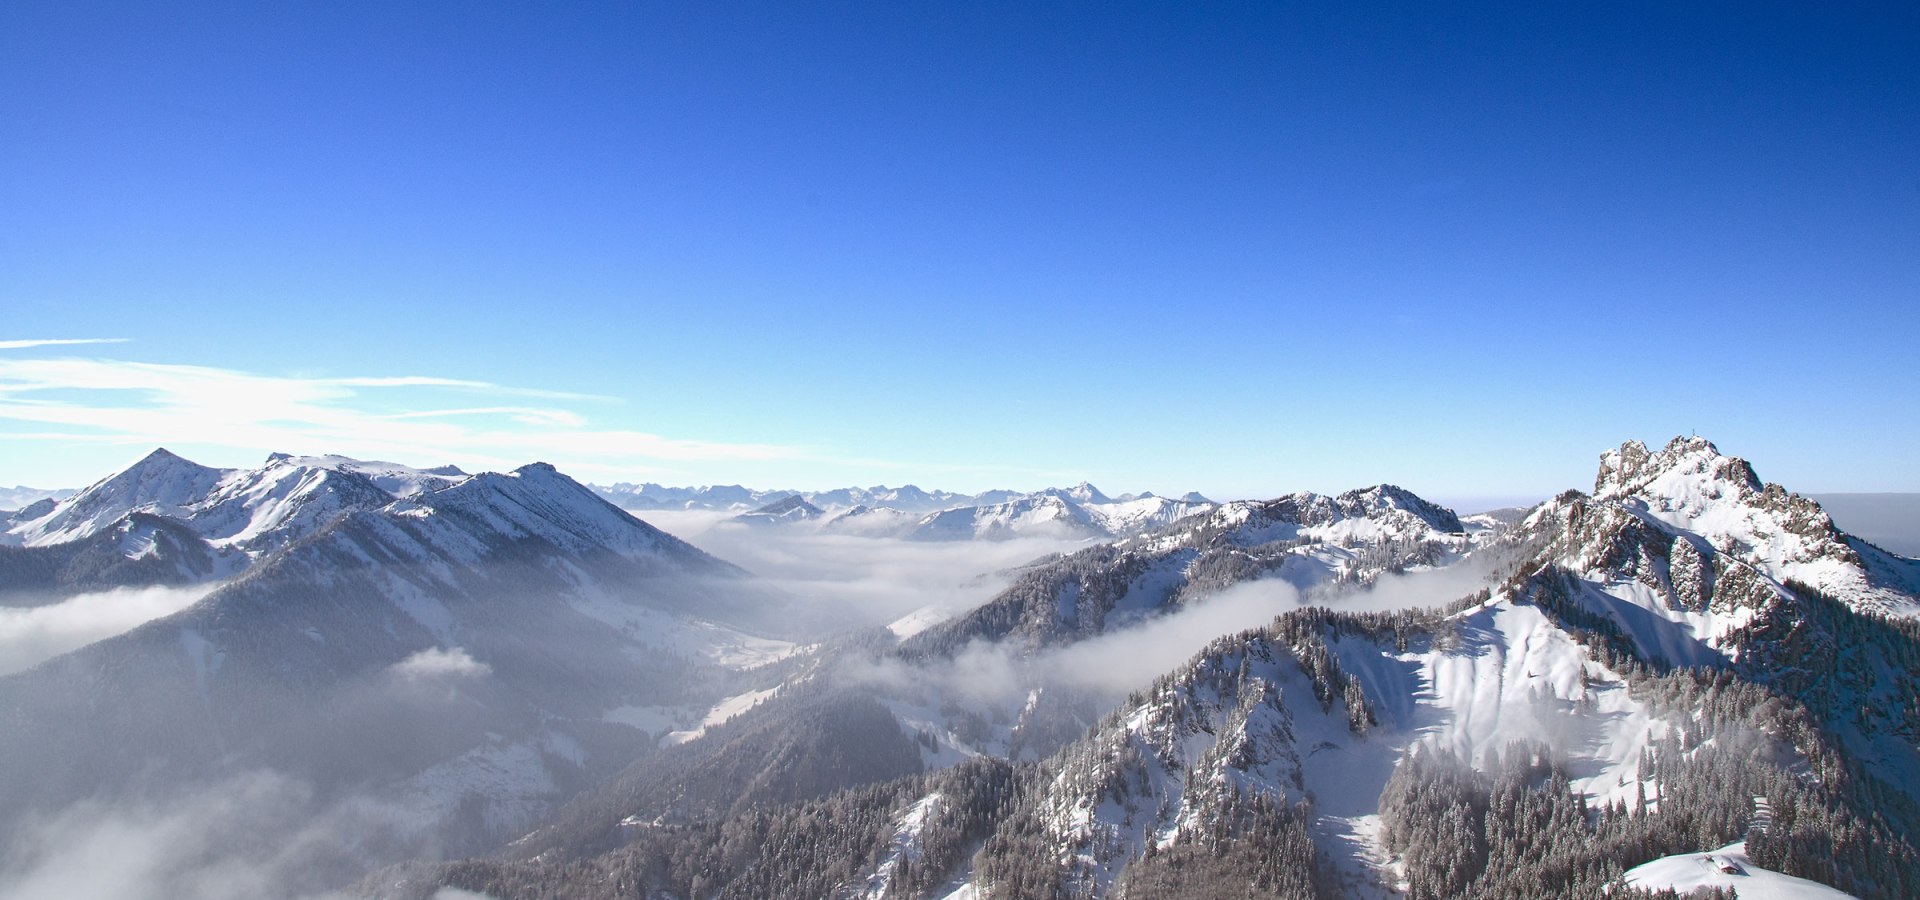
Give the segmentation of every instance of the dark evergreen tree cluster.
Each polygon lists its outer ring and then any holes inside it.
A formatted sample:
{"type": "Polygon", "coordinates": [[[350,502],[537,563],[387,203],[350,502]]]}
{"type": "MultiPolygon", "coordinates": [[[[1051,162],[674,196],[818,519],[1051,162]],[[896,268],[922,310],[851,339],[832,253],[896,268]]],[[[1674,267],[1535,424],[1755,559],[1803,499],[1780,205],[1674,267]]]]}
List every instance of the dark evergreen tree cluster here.
{"type": "Polygon", "coordinates": [[[1010,811],[1018,795],[1033,788],[1036,768],[980,758],[936,774],[852,788],[802,803],[754,809],[716,821],[685,825],[648,825],[632,828],[622,848],[585,860],[466,860],[435,867],[411,866],[368,879],[360,893],[385,900],[428,900],[442,887],[455,887],[502,900],[603,900],[668,897],[684,900],[761,900],[765,898],[831,898],[843,896],[879,863],[905,807],[936,792],[940,798],[918,836],[918,853],[898,865],[885,896],[893,898],[923,897],[952,877],[1010,811]]]}
{"type": "Polygon", "coordinates": [[[1251,900],[1304,900],[1331,895],[1334,891],[1307,827],[1312,815],[1308,808],[1280,806],[1267,796],[1231,791],[1196,828],[1181,831],[1165,850],[1150,842],[1143,856],[1127,866],[1114,891],[1115,900],[1207,900],[1211,898],[1247,898],[1251,900]]]}

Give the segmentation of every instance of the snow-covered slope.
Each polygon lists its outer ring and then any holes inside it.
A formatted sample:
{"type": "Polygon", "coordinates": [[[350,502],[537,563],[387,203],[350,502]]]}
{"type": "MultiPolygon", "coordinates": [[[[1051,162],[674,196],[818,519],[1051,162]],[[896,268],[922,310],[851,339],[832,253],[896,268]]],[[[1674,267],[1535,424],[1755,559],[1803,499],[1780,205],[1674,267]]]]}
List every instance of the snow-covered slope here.
{"type": "Polygon", "coordinates": [[[1689,853],[1665,857],[1632,868],[1624,875],[1623,884],[1652,890],[1671,889],[1683,898],[1702,888],[1732,888],[1741,900],[1855,900],[1854,896],[1816,882],[1777,873],[1755,865],[1747,855],[1745,841],[1702,853],[1689,853]]]}

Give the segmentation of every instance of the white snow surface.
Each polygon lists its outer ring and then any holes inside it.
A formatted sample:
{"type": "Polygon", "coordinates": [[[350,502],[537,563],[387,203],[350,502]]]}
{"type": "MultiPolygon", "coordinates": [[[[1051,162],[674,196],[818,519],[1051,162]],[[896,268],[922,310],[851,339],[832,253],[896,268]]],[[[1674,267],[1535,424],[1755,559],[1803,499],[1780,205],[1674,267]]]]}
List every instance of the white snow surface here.
{"type": "Polygon", "coordinates": [[[1679,854],[1648,862],[1627,871],[1622,878],[1626,885],[1653,890],[1671,888],[1684,898],[1693,890],[1716,887],[1735,889],[1740,900],[1853,900],[1853,896],[1817,882],[1783,874],[1757,866],[1747,857],[1745,841],[1703,853],[1679,854]]]}
{"type": "Polygon", "coordinates": [[[683,744],[703,736],[708,729],[725,723],[778,694],[779,686],[762,690],[750,691],[720,700],[692,728],[674,731],[662,737],[660,743],[664,746],[683,744]]]}
{"type": "Polygon", "coordinates": [[[904,639],[919,633],[950,618],[952,614],[948,611],[935,606],[924,606],[890,623],[885,627],[898,638],[904,639]]]}

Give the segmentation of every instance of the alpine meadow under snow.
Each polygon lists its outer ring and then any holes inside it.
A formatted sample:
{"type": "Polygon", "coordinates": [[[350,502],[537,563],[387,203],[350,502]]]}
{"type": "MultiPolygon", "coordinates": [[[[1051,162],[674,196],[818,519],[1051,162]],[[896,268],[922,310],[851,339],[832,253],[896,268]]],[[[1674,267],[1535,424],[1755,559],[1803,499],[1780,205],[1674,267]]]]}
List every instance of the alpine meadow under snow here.
{"type": "Polygon", "coordinates": [[[1818,503],[1761,481],[1749,464],[1695,437],[1654,449],[1630,442],[1602,455],[1595,484],[1525,509],[1461,515],[1390,484],[1258,501],[1108,497],[1092,487],[969,495],[887,488],[800,492],[583,485],[540,463],[497,474],[277,453],[256,469],[208,469],[160,449],[87,488],[6,514],[0,554],[0,773],[0,892],[13,896],[227,896],[764,898],[1627,897],[1737,889],[1740,896],[1912,897],[1920,876],[1920,564],[1839,529],[1818,503]]]}

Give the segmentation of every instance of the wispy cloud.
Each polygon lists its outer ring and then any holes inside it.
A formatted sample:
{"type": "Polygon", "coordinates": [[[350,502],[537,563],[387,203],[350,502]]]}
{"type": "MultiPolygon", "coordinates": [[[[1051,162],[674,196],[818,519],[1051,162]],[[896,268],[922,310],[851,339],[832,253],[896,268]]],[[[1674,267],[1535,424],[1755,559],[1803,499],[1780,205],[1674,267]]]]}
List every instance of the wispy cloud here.
{"type": "Polygon", "coordinates": [[[626,428],[599,427],[567,402],[608,399],[431,376],[329,377],[276,376],[212,367],[79,358],[0,358],[0,422],[18,423],[19,431],[0,433],[0,440],[49,440],[226,447],[247,451],[338,452],[416,462],[452,461],[490,468],[512,467],[536,459],[592,470],[647,471],[650,462],[767,461],[813,458],[808,450],[791,446],[680,439],[626,428]],[[550,402],[486,403],[503,397],[550,402]]]}
{"type": "Polygon", "coordinates": [[[0,676],[21,671],[86,644],[127,631],[147,621],[182,610],[213,590],[214,584],[186,588],[122,588],[99,593],[81,594],[48,605],[0,608],[0,676]]]}
{"type": "Polygon", "coordinates": [[[81,338],[79,339],[40,339],[0,340],[0,350],[23,349],[46,346],[125,343],[129,340],[125,338],[81,338]]]}

